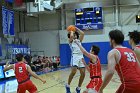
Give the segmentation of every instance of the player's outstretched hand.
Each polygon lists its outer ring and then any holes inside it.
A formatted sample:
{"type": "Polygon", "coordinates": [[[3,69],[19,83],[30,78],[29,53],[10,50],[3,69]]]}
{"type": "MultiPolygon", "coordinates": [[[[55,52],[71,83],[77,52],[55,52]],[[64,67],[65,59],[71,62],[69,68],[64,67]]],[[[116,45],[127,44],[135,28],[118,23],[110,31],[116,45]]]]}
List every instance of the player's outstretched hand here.
{"type": "Polygon", "coordinates": [[[6,61],[6,66],[9,66],[9,62],[11,61],[7,60],[6,61]]]}
{"type": "Polygon", "coordinates": [[[42,81],[44,85],[46,82],[47,81],[43,79],[42,81]]]}

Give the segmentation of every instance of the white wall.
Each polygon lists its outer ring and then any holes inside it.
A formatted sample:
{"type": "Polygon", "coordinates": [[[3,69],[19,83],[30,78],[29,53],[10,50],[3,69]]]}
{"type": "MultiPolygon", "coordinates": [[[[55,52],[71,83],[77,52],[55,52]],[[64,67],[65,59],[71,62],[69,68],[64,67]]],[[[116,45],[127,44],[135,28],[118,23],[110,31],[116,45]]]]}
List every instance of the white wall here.
{"type": "MultiPolygon", "coordinates": [[[[30,32],[21,33],[18,35],[24,39],[29,38],[29,44],[31,48],[31,51],[40,51],[44,51],[45,55],[48,56],[58,56],[59,54],[59,31],[57,30],[53,31],[46,31],[30,32]]],[[[42,55],[42,54],[43,53],[39,52],[38,53],[42,55]]]]}
{"type": "Polygon", "coordinates": [[[48,30],[56,30],[61,29],[61,22],[60,11],[57,12],[48,14],[40,14],[39,17],[39,27],[41,31],[48,30]]]}

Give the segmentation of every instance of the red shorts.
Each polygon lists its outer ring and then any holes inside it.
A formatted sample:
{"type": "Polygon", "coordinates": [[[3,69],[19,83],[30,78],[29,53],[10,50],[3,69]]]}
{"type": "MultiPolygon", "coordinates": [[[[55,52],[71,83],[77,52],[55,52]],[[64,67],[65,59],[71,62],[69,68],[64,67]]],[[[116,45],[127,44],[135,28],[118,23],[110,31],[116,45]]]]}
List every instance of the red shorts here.
{"type": "Polygon", "coordinates": [[[118,93],[140,93],[140,84],[124,84],[126,85],[122,84],[121,85],[117,91],[115,92],[118,93]]]}
{"type": "Polygon", "coordinates": [[[31,93],[33,93],[37,91],[37,89],[35,85],[33,84],[31,80],[29,80],[23,83],[18,85],[17,93],[25,93],[26,91],[26,90],[30,92],[31,93]]]}
{"type": "Polygon", "coordinates": [[[102,84],[102,79],[100,78],[93,78],[95,79],[91,79],[90,82],[86,87],[88,90],[88,88],[92,88],[96,90],[98,92],[102,84]]]}

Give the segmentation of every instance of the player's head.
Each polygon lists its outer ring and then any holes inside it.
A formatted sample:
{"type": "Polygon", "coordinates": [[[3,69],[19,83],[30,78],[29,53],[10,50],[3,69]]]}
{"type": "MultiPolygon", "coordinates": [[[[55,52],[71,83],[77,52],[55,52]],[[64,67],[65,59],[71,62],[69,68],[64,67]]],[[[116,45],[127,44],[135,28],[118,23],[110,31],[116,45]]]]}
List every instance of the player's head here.
{"type": "Polygon", "coordinates": [[[19,53],[17,54],[16,55],[16,60],[19,62],[24,60],[24,58],[23,54],[19,53]]]}
{"type": "Polygon", "coordinates": [[[100,48],[98,46],[94,45],[92,45],[90,52],[91,53],[95,55],[99,55],[98,54],[100,50],[100,48]]]}
{"type": "Polygon", "coordinates": [[[110,43],[111,47],[114,47],[114,45],[122,45],[122,44],[124,40],[124,36],[122,32],[122,31],[115,29],[117,30],[113,30],[109,32],[110,43]]]}
{"type": "Polygon", "coordinates": [[[128,35],[129,37],[129,43],[130,45],[135,44],[136,45],[140,43],[140,32],[139,32],[135,30],[136,31],[131,32],[130,31],[128,35]]]}
{"type": "MultiPolygon", "coordinates": [[[[74,39],[79,39],[79,34],[76,30],[76,32],[74,32],[74,39]]],[[[70,31],[67,36],[68,36],[69,39],[70,37],[70,31]]]]}

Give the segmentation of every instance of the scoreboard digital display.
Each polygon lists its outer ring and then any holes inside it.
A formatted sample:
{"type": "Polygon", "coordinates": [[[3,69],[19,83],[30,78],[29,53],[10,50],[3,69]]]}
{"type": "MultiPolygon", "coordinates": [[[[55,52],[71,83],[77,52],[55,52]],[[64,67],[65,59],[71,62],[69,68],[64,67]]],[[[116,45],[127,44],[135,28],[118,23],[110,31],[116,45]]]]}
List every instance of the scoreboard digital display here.
{"type": "Polygon", "coordinates": [[[95,29],[93,30],[103,29],[102,13],[102,7],[94,7],[92,8],[87,8],[75,9],[75,20],[76,18],[75,23],[76,27],[77,27],[84,30],[85,29],[95,29]]]}

